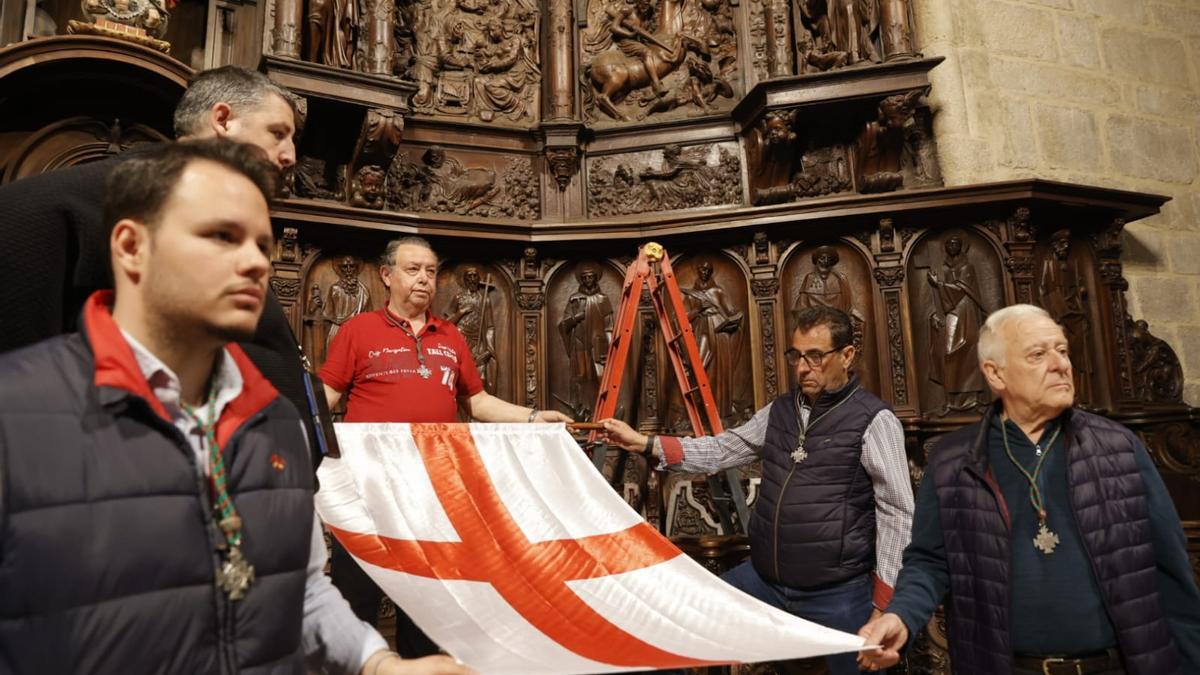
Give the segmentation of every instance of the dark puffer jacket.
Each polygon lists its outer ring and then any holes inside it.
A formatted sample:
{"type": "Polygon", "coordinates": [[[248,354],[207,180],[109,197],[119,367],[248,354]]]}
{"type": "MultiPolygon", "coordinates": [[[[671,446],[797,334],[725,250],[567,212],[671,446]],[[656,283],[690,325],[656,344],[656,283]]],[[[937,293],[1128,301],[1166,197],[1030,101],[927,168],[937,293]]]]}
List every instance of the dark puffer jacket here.
{"type": "MultiPolygon", "coordinates": [[[[1076,409],[1066,415],[1064,429],[1067,442],[1068,477],[1072,510],[1130,675],[1169,675],[1183,672],[1181,656],[1171,636],[1160,597],[1145,486],[1136,463],[1134,435],[1122,425],[1076,409]]],[[[1010,512],[988,465],[988,430],[998,409],[994,405],[982,421],[949,434],[931,455],[929,473],[935,481],[950,580],[949,630],[951,659],[956,672],[1001,675],[1011,673],[1013,656],[1010,635],[1010,512]]]]}
{"type": "Polygon", "coordinates": [[[166,416],[104,304],[107,293],[97,293],[85,306],[85,332],[57,338],[0,357],[0,673],[302,673],[301,628],[306,571],[312,535],[312,477],[298,411],[271,386],[234,344],[229,347],[245,381],[241,395],[226,406],[217,425],[218,444],[224,449],[229,492],[244,523],[243,551],[257,575],[245,598],[233,603],[214,584],[222,536],[213,521],[207,480],[198,472],[192,448],[166,416]]]}

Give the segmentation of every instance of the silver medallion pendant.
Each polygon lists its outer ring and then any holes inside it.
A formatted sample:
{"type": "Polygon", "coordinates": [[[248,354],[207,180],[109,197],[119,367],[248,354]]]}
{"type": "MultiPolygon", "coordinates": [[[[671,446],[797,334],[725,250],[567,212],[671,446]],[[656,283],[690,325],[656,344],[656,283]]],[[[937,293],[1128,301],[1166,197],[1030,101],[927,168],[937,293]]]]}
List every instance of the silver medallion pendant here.
{"type": "Polygon", "coordinates": [[[233,546],[230,550],[227,558],[216,576],[217,585],[226,593],[231,601],[236,601],[242,599],[255,578],[255,569],[243,556],[239,547],[233,546]]]}
{"type": "Polygon", "coordinates": [[[1058,535],[1049,530],[1043,522],[1038,533],[1033,540],[1035,548],[1047,555],[1053,554],[1055,548],[1060,542],[1058,535]]]}
{"type": "Polygon", "coordinates": [[[417,370],[418,375],[424,379],[429,379],[432,373],[432,371],[423,364],[417,370]]]}
{"type": "Polygon", "coordinates": [[[799,464],[803,462],[807,458],[808,454],[803,445],[801,444],[791,453],[791,457],[795,463],[799,464]]]}

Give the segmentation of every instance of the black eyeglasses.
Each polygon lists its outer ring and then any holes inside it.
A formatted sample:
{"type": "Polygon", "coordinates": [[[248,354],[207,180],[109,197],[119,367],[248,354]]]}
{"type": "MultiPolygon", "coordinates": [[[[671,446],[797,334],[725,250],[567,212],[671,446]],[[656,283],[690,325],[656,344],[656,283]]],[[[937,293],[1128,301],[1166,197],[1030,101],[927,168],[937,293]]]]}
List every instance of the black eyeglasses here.
{"type": "Polygon", "coordinates": [[[794,366],[799,365],[802,359],[812,368],[820,368],[826,356],[830,355],[843,349],[841,346],[827,351],[813,350],[805,352],[801,352],[791,347],[785,351],[785,357],[789,365],[794,366]]]}

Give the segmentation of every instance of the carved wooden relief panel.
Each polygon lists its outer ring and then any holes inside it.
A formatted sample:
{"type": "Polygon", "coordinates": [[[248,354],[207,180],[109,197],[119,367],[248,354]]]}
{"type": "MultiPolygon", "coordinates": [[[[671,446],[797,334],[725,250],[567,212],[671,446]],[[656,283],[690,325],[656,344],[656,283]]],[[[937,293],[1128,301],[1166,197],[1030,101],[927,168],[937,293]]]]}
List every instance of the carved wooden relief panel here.
{"type": "MultiPolygon", "coordinates": [[[[547,364],[548,407],[565,412],[576,419],[590,419],[595,403],[621,294],[624,272],[608,261],[586,259],[559,266],[548,277],[546,297],[547,345],[545,349],[547,364]]],[[[633,383],[637,381],[638,360],[637,350],[631,349],[617,408],[621,415],[634,420],[636,400],[633,383]]],[[[639,344],[639,331],[635,330],[632,344],[639,344]]]]}
{"type": "Polygon", "coordinates": [[[732,0],[586,0],[586,28],[580,32],[581,76],[585,120],[603,125],[618,122],[652,121],[697,116],[730,109],[742,90],[738,62],[738,39],[732,0]]]}
{"type": "Polygon", "coordinates": [[[741,172],[736,143],[729,142],[682,146],[673,143],[658,150],[593,158],[588,162],[588,213],[595,217],[735,204],[742,202],[741,172]]]}
{"type": "Polygon", "coordinates": [[[1099,356],[1104,353],[1099,328],[1103,324],[1098,321],[1102,290],[1095,275],[1095,258],[1086,239],[1073,236],[1070,230],[1064,228],[1049,232],[1049,240],[1040,242],[1036,249],[1034,275],[1035,303],[1043,307],[1062,326],[1069,343],[1072,369],[1075,382],[1077,403],[1099,407],[1108,395],[1105,369],[1099,356]]]}
{"type": "Polygon", "coordinates": [[[977,414],[992,398],[978,365],[977,346],[980,329],[989,313],[1005,305],[1003,268],[997,249],[986,236],[970,228],[953,228],[938,232],[931,232],[916,242],[908,258],[906,280],[910,312],[912,341],[917,362],[917,389],[922,409],[929,415],[937,417],[977,414]]]}
{"type": "MultiPolygon", "coordinates": [[[[673,259],[672,263],[717,409],[724,425],[728,428],[748,419],[756,411],[752,361],[754,347],[750,339],[753,316],[750,311],[746,275],[738,264],[724,254],[702,253],[673,259]]],[[[660,381],[664,383],[658,418],[667,430],[690,430],[678,384],[659,338],[659,359],[660,381]]]]}
{"type": "Polygon", "coordinates": [[[435,145],[426,147],[401,147],[388,171],[386,206],[391,210],[446,213],[484,217],[503,217],[527,220],[540,218],[540,190],[534,171],[532,158],[491,153],[473,153],[453,151],[435,145]]]}
{"type": "Polygon", "coordinates": [[[297,329],[301,344],[315,369],[319,369],[324,362],[327,348],[342,324],[361,312],[382,308],[387,301],[388,293],[378,273],[377,260],[348,254],[324,254],[313,250],[302,269],[299,299],[293,310],[293,327],[297,329]]]}
{"type": "MultiPolygon", "coordinates": [[[[875,393],[881,392],[877,353],[875,295],[871,280],[871,269],[860,250],[842,241],[824,245],[796,245],[785,255],[782,265],[782,296],[781,309],[786,329],[778,331],[778,339],[790,344],[794,311],[804,307],[822,305],[840,309],[850,315],[854,329],[854,341],[860,355],[855,369],[864,387],[875,393]]],[[[781,391],[794,387],[789,369],[783,368],[787,375],[781,382],[781,391]]]]}
{"type": "Polygon", "coordinates": [[[514,359],[517,342],[514,337],[516,312],[512,282],[505,271],[495,266],[469,261],[444,263],[439,270],[437,290],[433,307],[435,314],[455,324],[467,342],[487,391],[506,400],[520,400],[516,395],[514,359]]]}
{"type": "Polygon", "coordinates": [[[540,9],[538,3],[528,0],[399,0],[396,4],[400,23],[395,64],[400,76],[415,82],[418,88],[410,102],[415,112],[427,115],[449,116],[491,123],[527,125],[538,120],[541,82],[540,50],[540,9]]]}

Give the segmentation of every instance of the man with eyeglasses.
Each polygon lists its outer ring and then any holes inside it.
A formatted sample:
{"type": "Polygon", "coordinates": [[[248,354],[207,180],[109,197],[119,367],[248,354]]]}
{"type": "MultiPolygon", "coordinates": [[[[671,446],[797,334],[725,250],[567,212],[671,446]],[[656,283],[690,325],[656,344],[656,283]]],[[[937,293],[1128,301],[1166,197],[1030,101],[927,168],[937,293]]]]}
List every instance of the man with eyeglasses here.
{"type": "MultiPolygon", "coordinates": [[[[798,386],[757,412],[748,423],[714,436],[697,438],[642,435],[617,419],[604,420],[608,441],[627,450],[652,454],[666,470],[706,474],[762,460],[763,477],[750,525],[751,558],[721,577],[746,593],[800,617],[839,630],[856,632],[862,619],[878,616],[888,605],[911,529],[913,502],[901,424],[886,403],[864,389],[852,369],[856,355],[850,318],[839,309],[817,305],[799,310],[787,358],[798,386]]],[[[831,675],[848,675],[859,672],[853,653],[826,657],[831,675]]]]}

